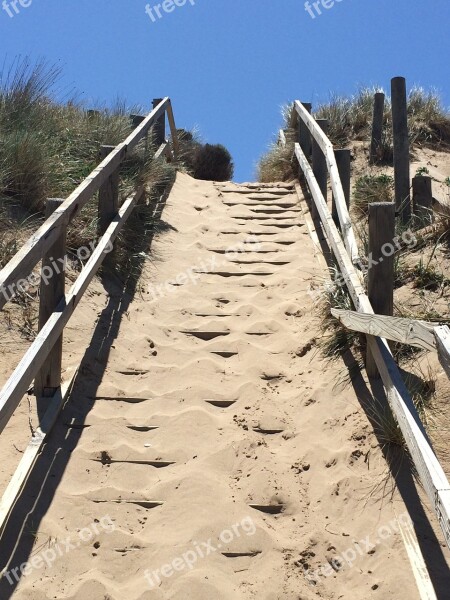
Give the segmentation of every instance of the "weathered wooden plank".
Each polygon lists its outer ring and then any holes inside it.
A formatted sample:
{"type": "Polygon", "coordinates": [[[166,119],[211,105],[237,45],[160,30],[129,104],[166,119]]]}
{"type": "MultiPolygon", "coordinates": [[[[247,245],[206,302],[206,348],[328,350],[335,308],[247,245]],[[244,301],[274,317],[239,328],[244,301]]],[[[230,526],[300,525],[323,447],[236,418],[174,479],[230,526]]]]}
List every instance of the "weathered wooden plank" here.
{"type": "Polygon", "coordinates": [[[332,309],[331,312],[343,325],[349,329],[370,335],[385,338],[392,341],[409,345],[430,351],[437,351],[437,346],[435,336],[435,328],[439,324],[428,323],[424,321],[415,320],[404,318],[371,314],[366,314],[353,311],[349,311],[338,309],[332,309]]]}
{"type": "Polygon", "coordinates": [[[423,225],[428,225],[432,223],[434,219],[434,215],[432,205],[433,201],[432,182],[432,178],[429,176],[420,175],[413,178],[412,182],[413,196],[413,213],[423,225]]]}
{"type": "Polygon", "coordinates": [[[180,150],[179,147],[178,133],[175,122],[172,105],[170,99],[169,99],[166,107],[168,120],[171,133],[173,151],[175,158],[178,158],[180,150]]]}
{"type": "MultiPolygon", "coordinates": [[[[118,212],[119,202],[119,168],[117,168],[106,180],[100,187],[98,191],[98,230],[100,235],[103,235],[111,221],[118,212]]],[[[107,145],[103,145],[100,148],[99,155],[101,162],[114,150],[114,146],[107,145]]]]}
{"type": "Polygon", "coordinates": [[[396,417],[422,484],[428,496],[431,505],[441,527],[448,547],[450,548],[450,486],[447,477],[436,456],[409,394],[399,372],[386,341],[381,338],[368,337],[370,349],[374,357],[386,390],[388,400],[392,410],[396,417]]]}
{"type": "Polygon", "coordinates": [[[60,412],[71,391],[76,374],[76,371],[69,380],[56,390],[52,397],[48,399],[48,407],[37,429],[34,433],[22,457],[18,466],[5,491],[0,501],[0,537],[17,499],[26,483],[47,436],[53,427],[60,412]]]}
{"type": "Polygon", "coordinates": [[[170,147],[168,142],[164,142],[164,143],[160,145],[154,156],[154,158],[155,160],[160,158],[161,156],[166,155],[167,157],[168,149],[170,150],[170,147]]]}
{"type": "MultiPolygon", "coordinates": [[[[395,249],[392,243],[395,236],[395,215],[396,211],[394,203],[380,202],[369,203],[369,251],[370,263],[367,280],[368,297],[373,309],[376,314],[393,316],[394,287],[394,257],[395,249]],[[392,250],[390,254],[384,250],[388,249],[392,250]]],[[[367,349],[366,358],[366,370],[369,377],[378,377],[378,371],[369,349],[367,349]]]]}
{"type": "MultiPolygon", "coordinates": [[[[450,549],[450,484],[432,448],[413,402],[400,375],[399,370],[385,339],[368,335],[367,340],[384,385],[388,401],[393,412],[397,419],[413,461],[423,485],[426,490],[430,503],[442,529],[447,544],[450,549]]],[[[363,289],[358,274],[347,253],[308,162],[299,145],[295,144],[295,153],[304,172],[310,190],[315,202],[331,247],[342,272],[343,278],[358,312],[374,314],[368,298],[363,289]]]]}
{"type": "MultiPolygon", "coordinates": [[[[60,236],[44,256],[42,261],[40,290],[39,313],[39,330],[43,327],[63,297],[65,292],[66,235],[66,229],[62,227],[60,236]]],[[[61,385],[61,378],[63,339],[61,335],[46,359],[36,378],[34,386],[39,416],[49,403],[45,398],[52,396],[61,385]]],[[[48,199],[46,206],[46,217],[50,216],[62,203],[62,199],[48,199]]]]}
{"type": "MultiPolygon", "coordinates": [[[[158,148],[164,143],[166,136],[166,125],[165,116],[166,112],[165,110],[155,122],[152,128],[153,138],[153,144],[158,148]]],[[[164,99],[158,98],[152,101],[153,108],[156,108],[164,99]]]]}
{"type": "Polygon", "coordinates": [[[351,282],[349,289],[351,296],[355,306],[358,310],[370,307],[370,302],[363,299],[366,298],[361,281],[346,251],[345,246],[329,211],[327,205],[315,178],[311,167],[299,145],[295,143],[295,153],[302,169],[315,203],[330,245],[337,260],[343,277],[348,278],[351,282]]]}
{"type": "Polygon", "coordinates": [[[404,77],[396,77],[391,80],[392,127],[393,131],[393,147],[395,195],[397,209],[403,224],[407,224],[411,218],[410,177],[410,148],[408,123],[406,81],[404,77]]]}
{"type": "MultiPolygon", "coordinates": [[[[312,138],[310,133],[308,129],[303,120],[298,118],[298,140],[303,151],[308,160],[310,160],[312,153],[312,138]]],[[[306,112],[308,112],[311,116],[312,110],[312,103],[307,103],[303,102],[302,105],[306,112]]],[[[296,114],[295,110],[292,112],[296,114]]]]}
{"type": "Polygon", "coordinates": [[[432,323],[423,321],[404,318],[365,314],[337,309],[331,309],[332,314],[348,329],[374,336],[384,337],[389,340],[409,345],[430,351],[437,351],[439,360],[447,375],[450,379],[450,330],[448,326],[441,326],[437,323],[432,323]]]}
{"type": "Polygon", "coordinates": [[[338,214],[345,245],[352,261],[355,264],[359,262],[359,254],[356,239],[346,203],[345,196],[340,178],[332,144],[324,132],[318,126],[315,120],[307,111],[299,101],[295,101],[294,106],[299,116],[303,121],[322,150],[325,155],[330,176],[330,180],[338,214]]]}
{"type": "Polygon", "coordinates": [[[114,241],[143,192],[143,186],[135,195],[127,199],[121,207],[118,214],[98,243],[88,262],[71,288],[42,329],[0,392],[0,433],[1,433],[26,392],[31,382],[36,375],[73,313],[92,279],[98,270],[108,252],[110,244],[114,241]]]}
{"type": "MultiPolygon", "coordinates": [[[[349,209],[350,205],[351,187],[351,153],[350,149],[336,149],[334,152],[341,182],[343,189],[347,207],[349,209]]],[[[332,201],[332,214],[334,222],[340,227],[338,214],[335,199],[333,194],[332,201]]]]}
{"type": "MultiPolygon", "coordinates": [[[[325,201],[327,201],[328,177],[328,172],[326,156],[314,138],[312,141],[312,147],[311,162],[314,175],[325,201]]],[[[328,119],[317,119],[316,123],[326,135],[328,131],[328,119]]],[[[317,215],[317,210],[313,201],[311,209],[311,215],[314,221],[317,215]]]]}
{"type": "Polygon", "coordinates": [[[371,164],[376,163],[378,159],[379,153],[382,143],[384,120],[384,116],[385,94],[381,92],[374,94],[374,100],[371,141],[370,154],[369,160],[371,164]]]}
{"type": "Polygon", "coordinates": [[[450,328],[447,326],[437,326],[434,331],[439,360],[447,375],[450,379],[450,328]]]}

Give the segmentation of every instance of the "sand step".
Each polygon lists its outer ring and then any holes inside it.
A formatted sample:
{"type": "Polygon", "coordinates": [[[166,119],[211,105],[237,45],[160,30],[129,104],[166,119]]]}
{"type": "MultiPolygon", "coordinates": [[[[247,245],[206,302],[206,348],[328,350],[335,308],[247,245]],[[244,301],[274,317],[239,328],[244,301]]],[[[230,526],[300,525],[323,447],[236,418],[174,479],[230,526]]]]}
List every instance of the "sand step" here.
{"type": "Polygon", "coordinates": [[[151,398],[134,397],[116,396],[105,396],[95,396],[95,400],[111,401],[116,402],[122,402],[132,404],[139,404],[153,399],[151,398]]]}
{"type": "Polygon", "coordinates": [[[138,459],[114,459],[106,452],[102,452],[100,458],[92,458],[93,462],[99,462],[104,465],[119,464],[129,464],[149,466],[156,468],[166,468],[176,463],[173,461],[154,460],[138,459]]]}
{"type": "Polygon", "coordinates": [[[215,407],[220,408],[227,408],[235,404],[237,400],[222,400],[210,399],[206,399],[205,402],[215,407]]]}
{"type": "Polygon", "coordinates": [[[228,189],[232,189],[236,188],[240,189],[244,188],[251,189],[263,189],[267,188],[274,189],[294,189],[294,184],[287,182],[248,182],[232,183],[226,182],[223,184],[216,184],[217,188],[220,189],[224,188],[228,189]]]}
{"type": "Polygon", "coordinates": [[[285,508],[285,504],[249,504],[249,507],[255,510],[268,514],[274,515],[279,514],[283,512],[285,508]]]}
{"type": "Polygon", "coordinates": [[[147,432],[159,429],[159,426],[145,426],[131,425],[127,425],[126,427],[131,430],[139,432],[147,432]]]}
{"type": "Polygon", "coordinates": [[[222,555],[227,558],[232,558],[232,559],[236,558],[249,557],[253,558],[257,556],[263,552],[259,550],[251,550],[253,551],[243,552],[222,552],[222,555]]]}
{"type": "Polygon", "coordinates": [[[224,205],[229,206],[246,206],[258,208],[264,208],[265,206],[283,208],[298,207],[298,204],[293,202],[281,202],[279,201],[269,202],[262,204],[259,202],[232,202],[228,201],[223,203],[224,205]]]}
{"type": "Polygon", "coordinates": [[[231,358],[239,354],[235,351],[211,351],[211,354],[214,354],[226,359],[231,358]]]}
{"type": "MultiPolygon", "coordinates": [[[[246,249],[242,249],[244,250],[239,250],[239,254],[279,254],[280,250],[279,249],[269,250],[262,250],[246,249]]],[[[213,252],[219,254],[229,254],[230,252],[229,248],[208,248],[208,251],[213,252]]]]}
{"type": "Polygon", "coordinates": [[[283,266],[291,263],[291,261],[272,261],[266,260],[268,261],[258,260],[230,260],[228,261],[234,264],[253,264],[266,265],[283,266]]]}
{"type": "Polygon", "coordinates": [[[152,398],[144,398],[129,396],[96,396],[94,400],[104,400],[107,402],[124,402],[127,404],[140,404],[143,402],[147,402],[148,400],[152,400],[152,398]]]}
{"type": "Polygon", "coordinates": [[[250,315],[243,315],[239,313],[194,313],[194,317],[195,316],[203,318],[213,318],[220,317],[218,318],[233,317],[238,317],[243,316],[247,317],[250,315]]]}
{"type": "MultiPolygon", "coordinates": [[[[266,231],[268,230],[255,231],[251,232],[239,230],[234,230],[236,231],[225,231],[220,233],[223,235],[241,235],[243,234],[247,236],[252,235],[260,241],[264,241],[265,240],[261,240],[259,236],[266,236],[279,235],[280,232],[276,231],[266,231]]],[[[292,240],[292,243],[294,243],[299,240],[292,240]]]]}
{"type": "Polygon", "coordinates": [[[200,339],[204,341],[209,341],[218,337],[224,337],[229,335],[231,331],[227,330],[228,331],[180,331],[186,335],[200,339]]]}
{"type": "Polygon", "coordinates": [[[142,508],[149,509],[153,509],[164,505],[164,501],[147,500],[129,499],[116,499],[114,500],[92,500],[93,503],[100,504],[110,503],[121,504],[129,504],[138,506],[142,508]]]}
{"type": "Polygon", "coordinates": [[[289,210],[285,210],[281,208],[250,208],[250,211],[255,213],[268,214],[285,214],[286,212],[293,213],[300,213],[301,211],[300,209],[296,209],[292,208],[289,210]]]}
{"type": "Polygon", "coordinates": [[[260,433],[267,435],[273,435],[281,433],[283,433],[285,430],[281,428],[264,428],[260,426],[258,426],[253,428],[254,433],[255,432],[260,433]]]}
{"type": "Polygon", "coordinates": [[[282,195],[273,193],[266,194],[268,193],[261,193],[257,194],[253,193],[253,194],[246,195],[249,200],[256,200],[265,204],[267,202],[278,200],[278,201],[284,199],[286,195],[282,195]]]}
{"type": "Polygon", "coordinates": [[[200,271],[200,273],[207,275],[215,275],[226,278],[233,277],[257,276],[269,276],[275,274],[272,272],[254,272],[250,271],[246,272],[240,272],[218,271],[200,271]]]}
{"type": "Polygon", "coordinates": [[[265,189],[222,189],[219,191],[223,193],[244,194],[249,195],[249,194],[257,196],[258,195],[276,194],[281,196],[286,195],[292,194],[296,191],[291,188],[267,188],[265,189]]]}
{"type": "MultiPolygon", "coordinates": [[[[281,217],[261,217],[253,215],[232,215],[231,218],[234,219],[238,219],[242,221],[254,221],[255,223],[259,221],[286,221],[293,218],[292,215],[285,215],[281,217]]],[[[264,222],[263,225],[265,224],[264,222]]]]}

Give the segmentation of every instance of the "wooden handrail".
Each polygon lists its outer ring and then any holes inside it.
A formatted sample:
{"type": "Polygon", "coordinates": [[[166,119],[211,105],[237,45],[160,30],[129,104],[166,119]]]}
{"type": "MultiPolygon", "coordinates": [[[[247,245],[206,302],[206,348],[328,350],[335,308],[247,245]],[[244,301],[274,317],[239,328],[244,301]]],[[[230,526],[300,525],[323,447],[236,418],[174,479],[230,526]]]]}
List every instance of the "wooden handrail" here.
{"type": "MultiPolygon", "coordinates": [[[[396,417],[415,466],[443,532],[447,544],[450,549],[450,485],[443,469],[438,461],[410,395],[403,381],[386,339],[367,334],[367,342],[381,376],[385,388],[388,401],[393,413],[396,417]]],[[[345,283],[357,311],[372,316],[374,315],[370,301],[365,292],[359,275],[349,257],[309,163],[299,144],[295,143],[295,154],[303,171],[329,242],[342,273],[345,283]]],[[[450,336],[440,335],[438,344],[446,345],[450,350],[450,336]]]]}
{"type": "Polygon", "coordinates": [[[28,350],[0,392],[0,433],[1,433],[33,380],[56,341],[60,336],[91,281],[97,272],[108,252],[108,248],[117,236],[137,202],[145,191],[142,186],[134,195],[126,200],[121,207],[118,214],[99,241],[93,253],[70,290],[61,301],[57,308],[40,331],[28,350]]]}
{"type": "MultiPolygon", "coordinates": [[[[0,433],[3,431],[33,380],[47,379],[41,371],[52,352],[56,352],[54,363],[57,367],[51,378],[52,390],[43,389],[43,385],[35,385],[36,393],[41,396],[50,396],[41,404],[46,411],[39,415],[39,426],[31,439],[22,459],[0,501],[0,534],[32,469],[36,458],[70,391],[71,383],[61,385],[61,365],[62,347],[55,345],[93,278],[107,256],[111,258],[110,247],[146,189],[143,185],[118,208],[118,177],[120,165],[141,140],[148,137],[150,129],[167,113],[172,135],[172,143],[175,156],[179,154],[179,144],[170,99],[166,97],[158,103],[146,117],[134,115],[132,121],[135,128],[124,141],[115,147],[102,147],[103,160],[77,188],[65,200],[61,201],[39,229],[27,241],[0,273],[0,311],[9,299],[9,288],[27,276],[41,259],[54,247],[55,241],[65,238],[67,226],[96,192],[99,191],[99,214],[102,224],[100,231],[101,236],[87,263],[67,294],[56,286],[56,277],[46,283],[55,286],[49,291],[45,318],[41,319],[39,333],[0,392],[0,433]],[[110,192],[110,179],[114,179],[114,189],[110,192]],[[52,396],[46,393],[52,391],[52,396]]],[[[169,161],[173,159],[169,141],[165,140],[155,153],[154,160],[165,155],[169,161]]]]}
{"type": "Polygon", "coordinates": [[[379,336],[395,342],[406,344],[422,349],[437,352],[439,360],[447,375],[450,379],[450,330],[448,326],[442,326],[437,323],[433,323],[405,318],[358,313],[353,311],[335,309],[331,309],[331,313],[348,329],[374,336],[379,336]]]}
{"type": "Polygon", "coordinates": [[[333,147],[328,137],[317,124],[315,120],[297,99],[294,103],[294,110],[306,126],[324,154],[326,160],[336,207],[346,248],[353,264],[359,263],[359,253],[357,243],[345,198],[344,192],[340,178],[333,147]]]}
{"type": "Polygon", "coordinates": [[[149,130],[159,117],[167,111],[172,132],[172,139],[175,153],[177,156],[178,140],[173,118],[173,113],[170,99],[166,97],[149,114],[124,141],[115,148],[68,197],[63,203],[41,226],[25,243],[16,254],[0,272],[0,305],[0,311],[8,301],[8,288],[27,276],[41,259],[43,255],[54,243],[58,237],[60,228],[65,227],[71,222],[101,186],[121,164],[135,146],[147,135],[149,130]]]}

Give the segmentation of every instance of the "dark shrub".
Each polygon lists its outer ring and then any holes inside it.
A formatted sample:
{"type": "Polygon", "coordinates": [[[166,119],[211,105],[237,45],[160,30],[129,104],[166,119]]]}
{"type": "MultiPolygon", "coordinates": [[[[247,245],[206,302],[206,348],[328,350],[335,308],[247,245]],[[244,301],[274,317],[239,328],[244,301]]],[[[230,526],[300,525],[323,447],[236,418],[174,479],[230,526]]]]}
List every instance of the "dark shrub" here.
{"type": "Polygon", "coordinates": [[[194,155],[193,168],[193,175],[196,179],[216,181],[226,181],[232,179],[234,171],[234,166],[231,155],[225,147],[219,144],[217,145],[206,144],[198,147],[194,155]]]}

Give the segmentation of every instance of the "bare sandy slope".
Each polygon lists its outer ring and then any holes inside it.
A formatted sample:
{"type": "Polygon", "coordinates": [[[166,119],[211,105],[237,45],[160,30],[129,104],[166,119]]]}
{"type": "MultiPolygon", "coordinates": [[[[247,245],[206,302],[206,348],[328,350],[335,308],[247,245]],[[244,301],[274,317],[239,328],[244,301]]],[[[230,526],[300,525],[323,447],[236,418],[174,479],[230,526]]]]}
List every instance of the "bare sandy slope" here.
{"type": "MultiPolygon", "coordinates": [[[[325,279],[294,191],[279,184],[258,188],[196,181],[180,173],[162,217],[170,227],[153,242],[157,259],[148,265],[143,290],[131,303],[112,288],[103,316],[104,297],[95,295],[83,301],[67,334],[70,351],[65,359],[74,367],[84,354],[83,338],[94,332],[90,350],[85,355],[71,401],[64,411],[1,545],[10,548],[27,513],[24,534],[9,562],[9,578],[15,582],[11,569],[35,558],[18,585],[2,578],[0,597],[21,600],[226,600],[251,599],[274,600],[420,598],[397,522],[405,522],[406,498],[437,588],[450,586],[441,534],[427,525],[428,508],[422,508],[407,464],[397,467],[399,490],[395,490],[386,461],[363,408],[372,398],[362,377],[353,386],[345,383],[347,368],[343,361],[333,365],[323,362],[317,350],[318,325],[308,291],[310,282],[325,279]]],[[[23,438],[27,405],[19,410],[10,428],[23,438]]],[[[2,473],[2,485],[17,458],[11,450],[2,473]]]]}

